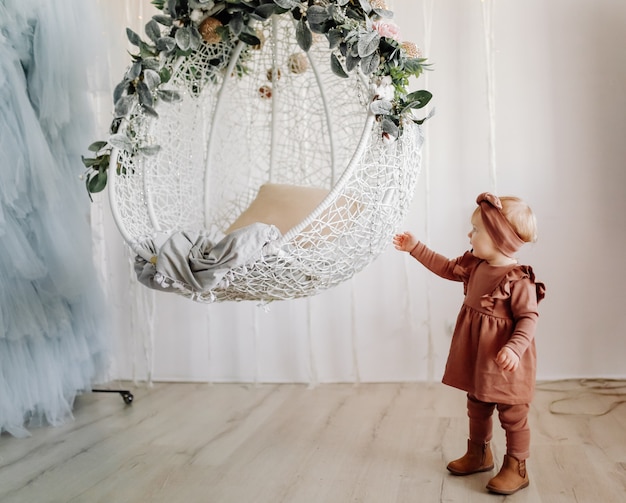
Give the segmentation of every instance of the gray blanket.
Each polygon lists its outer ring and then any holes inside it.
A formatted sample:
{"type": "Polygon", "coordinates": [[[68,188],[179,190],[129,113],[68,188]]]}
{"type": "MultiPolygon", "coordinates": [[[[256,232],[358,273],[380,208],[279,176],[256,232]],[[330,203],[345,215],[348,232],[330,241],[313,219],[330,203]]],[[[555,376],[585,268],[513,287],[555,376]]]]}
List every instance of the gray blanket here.
{"type": "Polygon", "coordinates": [[[183,290],[202,293],[207,292],[217,286],[225,274],[232,268],[248,264],[262,256],[264,247],[281,236],[280,232],[275,226],[259,223],[255,223],[230,233],[217,243],[212,242],[203,231],[179,231],[172,234],[161,243],[163,239],[158,236],[147,240],[141,243],[142,248],[156,256],[156,265],[139,256],[136,257],[134,268],[140,283],[156,290],[167,291],[183,290]]]}

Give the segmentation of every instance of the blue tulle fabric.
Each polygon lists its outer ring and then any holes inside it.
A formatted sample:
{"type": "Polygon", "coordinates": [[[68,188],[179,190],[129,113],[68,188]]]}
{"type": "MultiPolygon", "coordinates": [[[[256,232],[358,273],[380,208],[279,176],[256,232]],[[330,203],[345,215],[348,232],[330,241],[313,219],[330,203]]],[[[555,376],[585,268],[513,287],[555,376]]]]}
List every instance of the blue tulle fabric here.
{"type": "Polygon", "coordinates": [[[0,431],[17,436],[28,436],[28,427],[35,425],[58,425],[72,418],[73,403],[77,394],[90,389],[93,383],[104,376],[107,362],[105,304],[92,260],[88,197],[79,176],[83,171],[80,155],[93,138],[93,114],[88,100],[87,75],[93,26],[88,25],[94,3],[81,0],[0,0],[0,431]]]}

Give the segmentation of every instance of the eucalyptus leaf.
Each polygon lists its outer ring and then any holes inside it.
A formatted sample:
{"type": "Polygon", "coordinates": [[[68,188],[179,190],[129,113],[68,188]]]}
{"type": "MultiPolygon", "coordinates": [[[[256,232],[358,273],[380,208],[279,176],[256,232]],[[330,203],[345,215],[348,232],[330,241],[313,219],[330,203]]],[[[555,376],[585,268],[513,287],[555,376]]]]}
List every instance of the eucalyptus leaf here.
{"type": "Polygon", "coordinates": [[[116,101],[114,107],[115,116],[118,118],[128,116],[137,98],[133,95],[129,96],[125,96],[116,101]]]}
{"type": "Polygon", "coordinates": [[[331,69],[335,75],[336,75],[343,78],[348,78],[348,75],[344,69],[336,54],[335,53],[331,53],[331,69]]]}
{"type": "Polygon", "coordinates": [[[113,119],[110,126],[109,131],[112,135],[118,132],[123,120],[122,117],[117,116],[113,119]]]}
{"type": "Polygon", "coordinates": [[[310,30],[314,33],[321,34],[326,34],[329,28],[325,23],[321,24],[315,24],[309,21],[309,26],[310,30]]]}
{"type": "Polygon", "coordinates": [[[90,193],[97,193],[102,191],[106,187],[107,181],[107,175],[106,171],[101,171],[103,172],[99,172],[90,178],[87,183],[87,188],[90,193]]]}
{"type": "Polygon", "coordinates": [[[97,152],[106,146],[107,142],[105,141],[97,141],[88,146],[88,150],[92,152],[97,152]]]}
{"type": "Polygon", "coordinates": [[[290,10],[300,5],[300,1],[298,0],[274,0],[275,5],[276,4],[282,8],[288,10],[290,10]]]}
{"type": "Polygon", "coordinates": [[[378,49],[380,42],[380,35],[375,31],[362,33],[359,37],[358,44],[357,43],[359,57],[364,58],[372,54],[378,49]]]}
{"type": "Polygon", "coordinates": [[[304,19],[300,19],[296,26],[296,37],[298,44],[303,51],[308,52],[312,44],[312,34],[304,19]]]}
{"type": "Polygon", "coordinates": [[[348,53],[348,47],[346,43],[345,42],[341,42],[337,48],[341,55],[346,56],[348,53]]]}
{"type": "Polygon", "coordinates": [[[272,3],[263,4],[255,8],[254,13],[255,16],[262,20],[266,20],[270,18],[274,14],[276,10],[276,5],[272,3]]]}
{"type": "Polygon", "coordinates": [[[81,155],[81,159],[85,167],[89,168],[99,163],[98,159],[94,158],[85,158],[85,157],[81,155]]]}
{"type": "Polygon", "coordinates": [[[158,145],[149,145],[151,146],[142,147],[137,150],[142,154],[149,156],[157,154],[161,149],[162,148],[158,145]]]}
{"type": "Polygon", "coordinates": [[[166,36],[159,39],[156,43],[156,47],[159,52],[170,52],[174,50],[176,46],[176,40],[172,37],[166,36]]]}
{"type": "Polygon", "coordinates": [[[417,109],[422,108],[427,105],[430,101],[432,97],[432,93],[428,91],[424,90],[420,90],[411,93],[406,96],[404,100],[407,105],[405,105],[405,110],[410,108],[413,109],[417,109]]]}
{"type": "Polygon", "coordinates": [[[370,105],[370,111],[376,115],[390,115],[392,111],[393,107],[392,102],[385,100],[374,100],[370,105]]]}
{"type": "Polygon", "coordinates": [[[361,63],[361,68],[362,72],[366,75],[370,75],[378,69],[380,61],[380,57],[377,53],[373,53],[366,57],[362,58],[361,63]]]}
{"type": "Polygon", "coordinates": [[[164,15],[156,15],[152,17],[155,21],[164,26],[170,27],[173,23],[173,21],[171,17],[164,15]]]}
{"type": "Polygon", "coordinates": [[[375,14],[382,18],[386,18],[388,19],[393,18],[393,12],[389,10],[385,9],[378,8],[374,8],[373,10],[375,14]]]}
{"type": "Polygon", "coordinates": [[[310,24],[321,25],[330,20],[331,18],[326,8],[318,5],[314,5],[309,7],[307,11],[307,19],[310,24]]]}
{"type": "Polygon", "coordinates": [[[132,152],[132,143],[126,135],[121,133],[117,133],[108,138],[108,142],[111,146],[119,150],[123,150],[128,152],[132,152]]]}
{"type": "Polygon", "coordinates": [[[117,84],[117,85],[114,90],[113,97],[113,102],[115,103],[122,97],[124,93],[127,89],[129,84],[129,81],[125,78],[124,80],[117,84]]]}
{"type": "Polygon", "coordinates": [[[158,87],[161,82],[160,75],[156,71],[149,69],[144,70],[143,78],[143,82],[147,85],[148,89],[152,92],[158,87]]]}
{"type": "Polygon", "coordinates": [[[366,13],[362,10],[357,9],[350,5],[348,5],[345,9],[345,14],[347,18],[355,20],[359,22],[364,22],[367,18],[368,17],[366,13]]]}
{"type": "Polygon", "coordinates": [[[209,2],[213,3],[213,0],[189,0],[189,4],[191,8],[201,8],[206,6],[206,4],[211,3],[209,2]]]}
{"type": "Polygon", "coordinates": [[[342,39],[342,34],[341,30],[337,29],[332,29],[328,31],[327,36],[329,43],[329,48],[332,49],[338,47],[342,39]]]}
{"type": "MultiPolygon", "coordinates": [[[[242,13],[236,13],[230,20],[228,25],[235,36],[238,36],[242,31],[244,27],[244,21],[242,13]]],[[[273,5],[269,4],[265,4],[270,6],[273,12],[273,5]]]]}
{"type": "Polygon", "coordinates": [[[142,64],[144,71],[149,70],[156,71],[154,72],[159,72],[160,70],[160,66],[161,66],[157,58],[147,58],[142,61],[142,64]]]}
{"type": "Polygon", "coordinates": [[[346,68],[348,72],[350,72],[356,68],[359,63],[360,59],[358,55],[353,55],[349,52],[346,56],[346,68]]]}
{"type": "Polygon", "coordinates": [[[145,25],[145,31],[147,35],[152,41],[156,43],[161,36],[161,31],[158,23],[153,18],[145,25]]]}
{"type": "Polygon", "coordinates": [[[170,69],[166,67],[164,67],[159,70],[160,79],[162,83],[170,82],[169,81],[170,79],[172,74],[170,69]]]}
{"type": "Polygon", "coordinates": [[[139,77],[141,73],[142,69],[142,61],[138,60],[129,68],[126,74],[125,78],[130,81],[133,81],[139,77]]]}
{"type": "Polygon", "coordinates": [[[327,8],[330,19],[334,20],[337,24],[342,24],[345,20],[345,16],[343,10],[337,6],[333,4],[332,4],[327,7],[327,8]]]}
{"type": "Polygon", "coordinates": [[[255,46],[261,44],[260,40],[257,36],[252,34],[245,31],[242,31],[238,38],[243,42],[249,45],[255,46]]]}
{"type": "Polygon", "coordinates": [[[191,45],[191,31],[188,27],[184,27],[176,31],[175,38],[177,45],[181,50],[186,51],[190,49],[191,45]]]}
{"type": "Polygon", "coordinates": [[[190,49],[193,50],[197,50],[200,46],[202,43],[202,37],[198,29],[195,25],[193,25],[189,27],[190,35],[190,49]]]}
{"type": "Polygon", "coordinates": [[[140,48],[139,57],[143,59],[154,57],[158,55],[158,52],[155,47],[149,44],[142,41],[140,44],[140,48]]]}
{"type": "Polygon", "coordinates": [[[142,108],[145,114],[149,116],[154,118],[158,118],[159,116],[155,109],[151,106],[147,105],[143,105],[142,108]]]}
{"type": "Polygon", "coordinates": [[[167,0],[167,10],[172,17],[176,17],[178,2],[180,0],[167,0]]]}
{"type": "Polygon", "coordinates": [[[368,14],[372,11],[372,7],[369,1],[367,0],[359,0],[359,2],[364,12],[368,14]]]}
{"type": "Polygon", "coordinates": [[[141,42],[141,37],[135,32],[131,29],[126,27],[126,31],[127,37],[130,43],[136,46],[139,46],[141,42]]]}
{"type": "Polygon", "coordinates": [[[387,133],[395,138],[398,138],[400,132],[398,127],[390,118],[386,117],[382,120],[381,126],[383,131],[383,132],[387,133]]]}
{"type": "Polygon", "coordinates": [[[366,16],[365,21],[365,26],[366,30],[371,31],[372,31],[375,29],[373,23],[372,18],[366,16]]]}
{"type": "Polygon", "coordinates": [[[152,92],[145,81],[140,81],[137,85],[137,92],[139,99],[139,103],[143,106],[152,106],[154,100],[152,92]]]}

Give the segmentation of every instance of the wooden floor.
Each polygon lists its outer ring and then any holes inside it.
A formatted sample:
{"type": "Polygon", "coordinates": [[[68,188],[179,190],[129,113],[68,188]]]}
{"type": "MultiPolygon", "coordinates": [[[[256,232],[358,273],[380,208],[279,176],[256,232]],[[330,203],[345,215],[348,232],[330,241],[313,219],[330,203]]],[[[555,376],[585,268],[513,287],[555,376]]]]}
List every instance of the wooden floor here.
{"type": "MultiPolygon", "coordinates": [[[[533,404],[531,422],[533,437],[529,463],[530,487],[510,497],[489,494],[483,486],[496,471],[465,477],[451,476],[445,468],[446,462],[465,452],[467,425],[464,393],[438,384],[408,384],[322,385],[310,390],[305,385],[165,384],[131,387],[135,403],[126,406],[119,395],[90,393],[79,397],[75,405],[75,421],[60,427],[34,429],[32,438],[16,439],[5,434],[0,437],[0,502],[5,503],[133,503],[137,502],[192,503],[280,503],[511,502],[626,503],[626,404],[626,382],[597,383],[571,381],[542,384],[533,404]]],[[[498,425],[493,443],[498,469],[504,453],[503,435],[498,425]]]]}

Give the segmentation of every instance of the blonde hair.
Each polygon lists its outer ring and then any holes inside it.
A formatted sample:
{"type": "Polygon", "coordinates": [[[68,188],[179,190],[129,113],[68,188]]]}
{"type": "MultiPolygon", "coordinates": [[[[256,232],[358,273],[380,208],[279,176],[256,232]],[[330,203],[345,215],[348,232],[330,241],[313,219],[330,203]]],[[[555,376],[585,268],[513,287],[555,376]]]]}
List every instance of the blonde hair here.
{"type": "MultiPolygon", "coordinates": [[[[502,213],[511,226],[517,234],[523,241],[528,243],[537,241],[537,223],[536,218],[531,208],[520,198],[512,196],[504,196],[499,198],[502,205],[502,213]]],[[[473,215],[480,213],[481,209],[479,205],[474,211],[473,215]]]]}

